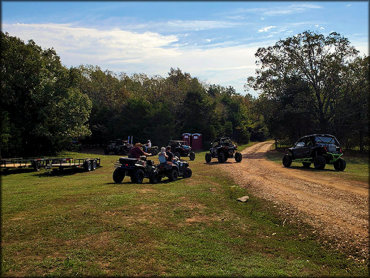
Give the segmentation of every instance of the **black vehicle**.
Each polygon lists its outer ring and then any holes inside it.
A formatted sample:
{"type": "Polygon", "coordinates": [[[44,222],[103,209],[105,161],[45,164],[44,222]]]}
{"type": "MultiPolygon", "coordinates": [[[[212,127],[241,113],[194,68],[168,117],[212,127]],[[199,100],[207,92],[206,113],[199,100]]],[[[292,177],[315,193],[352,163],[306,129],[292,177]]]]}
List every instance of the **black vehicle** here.
{"type": "Polygon", "coordinates": [[[222,163],[226,162],[228,158],[235,158],[236,163],[237,162],[241,162],[242,158],[242,154],[241,153],[236,151],[237,150],[237,146],[233,143],[229,137],[222,137],[215,140],[214,140],[212,144],[210,149],[210,153],[206,153],[205,157],[206,163],[210,163],[212,158],[217,158],[218,162],[222,163]]]}
{"type": "Polygon", "coordinates": [[[157,179],[153,182],[159,182],[161,181],[163,177],[167,177],[171,181],[177,180],[178,177],[189,178],[192,176],[192,171],[189,167],[189,163],[185,161],[180,161],[179,159],[179,161],[171,163],[161,164],[157,165],[156,177],[154,178],[157,179]]]}
{"type": "Polygon", "coordinates": [[[178,140],[170,140],[168,144],[168,146],[171,146],[171,149],[175,156],[179,157],[177,158],[184,157],[188,157],[189,155],[190,160],[194,160],[195,158],[195,154],[190,146],[186,145],[186,141],[178,140]]]}
{"type": "Polygon", "coordinates": [[[145,155],[139,159],[135,158],[129,158],[123,157],[119,158],[118,164],[116,164],[116,168],[113,174],[113,179],[115,183],[121,183],[126,176],[130,176],[132,182],[141,184],[144,178],[149,178],[151,182],[155,183],[156,172],[156,168],[152,160],[146,160],[145,155]]]}
{"type": "Polygon", "coordinates": [[[157,183],[161,181],[163,177],[167,176],[170,181],[174,181],[179,177],[189,178],[192,176],[192,172],[190,168],[188,168],[189,164],[184,161],[180,161],[173,163],[154,165],[154,162],[151,160],[146,160],[146,156],[142,156],[140,159],[132,158],[127,158],[123,157],[119,159],[119,162],[113,174],[113,179],[115,183],[121,183],[125,176],[130,176],[132,182],[141,184],[144,178],[148,178],[150,181],[150,183],[157,183]]]}
{"type": "Polygon", "coordinates": [[[292,162],[298,162],[302,163],[304,168],[309,168],[313,162],[315,169],[324,169],[326,164],[333,164],[335,169],[339,171],[344,171],[346,164],[345,160],[341,158],[343,152],[337,139],[333,135],[325,134],[314,134],[312,135],[308,135],[301,138],[295,143],[293,147],[289,148],[287,152],[284,156],[282,162],[285,167],[290,167],[292,162]]]}
{"type": "Polygon", "coordinates": [[[132,144],[129,144],[127,140],[115,139],[117,140],[111,140],[106,146],[104,150],[104,153],[107,154],[114,153],[112,154],[119,155],[127,155],[130,150],[133,146],[132,144]]]}
{"type": "Polygon", "coordinates": [[[157,155],[159,151],[159,150],[158,146],[153,146],[149,148],[146,148],[145,152],[149,153],[153,156],[157,155]]]}

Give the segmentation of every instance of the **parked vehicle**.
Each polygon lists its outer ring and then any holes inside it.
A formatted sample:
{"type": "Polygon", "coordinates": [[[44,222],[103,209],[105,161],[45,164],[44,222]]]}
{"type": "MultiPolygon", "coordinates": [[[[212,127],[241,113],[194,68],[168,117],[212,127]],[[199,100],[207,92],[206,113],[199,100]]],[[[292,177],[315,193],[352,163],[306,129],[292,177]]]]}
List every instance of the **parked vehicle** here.
{"type": "Polygon", "coordinates": [[[154,165],[154,162],[151,160],[146,160],[146,156],[142,156],[140,159],[132,158],[126,158],[124,157],[120,158],[115,170],[113,174],[113,179],[115,183],[121,183],[126,176],[130,176],[132,182],[141,184],[143,182],[144,178],[148,178],[150,182],[154,184],[160,182],[164,177],[168,177],[172,181],[176,180],[180,176],[187,178],[191,177],[192,173],[188,163],[184,161],[179,161],[175,163],[169,164],[162,164],[154,165]]]}
{"type": "Polygon", "coordinates": [[[228,158],[235,158],[236,163],[237,162],[241,162],[242,160],[242,155],[241,153],[236,151],[237,149],[237,145],[233,143],[229,137],[222,137],[215,139],[211,145],[210,152],[205,154],[205,159],[207,163],[210,163],[212,158],[217,158],[219,163],[223,163],[227,161],[228,158]]]}
{"type": "Polygon", "coordinates": [[[127,140],[115,139],[117,140],[113,140],[109,141],[104,150],[104,153],[107,154],[114,153],[112,154],[119,155],[127,155],[130,150],[133,146],[132,144],[128,143],[128,141],[127,140]]]}
{"type": "Polygon", "coordinates": [[[191,147],[187,145],[186,146],[186,141],[180,140],[170,140],[168,144],[168,146],[171,146],[171,151],[172,149],[173,154],[179,158],[184,157],[189,157],[192,162],[195,158],[195,154],[191,147]]]}
{"type": "Polygon", "coordinates": [[[299,162],[303,164],[303,167],[309,168],[313,162],[315,169],[324,169],[326,164],[333,164],[335,169],[339,171],[344,171],[346,167],[346,163],[344,159],[340,158],[343,156],[343,152],[337,139],[333,135],[327,134],[311,134],[313,135],[308,135],[301,138],[295,143],[293,147],[289,148],[287,152],[283,157],[282,162],[285,167],[290,167],[293,162],[299,162]]]}

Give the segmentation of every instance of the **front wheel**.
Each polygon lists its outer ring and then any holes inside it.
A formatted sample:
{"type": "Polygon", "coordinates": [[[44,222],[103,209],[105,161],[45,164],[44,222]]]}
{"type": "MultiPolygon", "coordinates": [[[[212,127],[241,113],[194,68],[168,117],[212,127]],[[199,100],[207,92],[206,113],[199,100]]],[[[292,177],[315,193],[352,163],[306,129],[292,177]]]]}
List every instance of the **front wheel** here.
{"type": "Polygon", "coordinates": [[[237,162],[241,162],[242,160],[242,154],[240,152],[236,152],[235,155],[235,161],[237,162]]]}
{"type": "Polygon", "coordinates": [[[210,163],[212,158],[212,157],[211,153],[206,153],[205,157],[206,163],[210,163]]]}
{"type": "Polygon", "coordinates": [[[221,151],[218,155],[218,162],[220,163],[224,163],[226,161],[225,154],[222,152],[221,151]]]}
{"type": "Polygon", "coordinates": [[[178,176],[178,171],[176,169],[172,169],[169,175],[169,177],[170,181],[174,181],[177,180],[178,176]]]}
{"type": "Polygon", "coordinates": [[[324,157],[320,155],[317,155],[314,159],[314,165],[315,169],[320,170],[321,170],[325,168],[326,161],[324,157]]]}
{"type": "Polygon", "coordinates": [[[143,170],[141,169],[137,169],[133,175],[132,177],[131,175],[131,181],[134,183],[142,184],[143,182],[143,180],[145,175],[143,170]]]}
{"type": "Polygon", "coordinates": [[[334,168],[338,171],[344,171],[346,167],[346,161],[340,158],[338,160],[334,162],[334,168]]]}
{"type": "Polygon", "coordinates": [[[190,168],[186,168],[184,172],[184,178],[190,178],[192,175],[192,170],[190,168]]]}
{"type": "Polygon", "coordinates": [[[195,153],[194,152],[190,152],[189,157],[192,162],[195,158],[195,153]]]}
{"type": "Polygon", "coordinates": [[[285,168],[286,167],[290,167],[292,162],[292,157],[290,155],[286,154],[285,154],[283,158],[282,162],[285,168]]]}
{"type": "Polygon", "coordinates": [[[113,179],[115,183],[122,183],[123,180],[125,176],[125,171],[119,168],[116,168],[114,172],[113,173],[113,179]]]}

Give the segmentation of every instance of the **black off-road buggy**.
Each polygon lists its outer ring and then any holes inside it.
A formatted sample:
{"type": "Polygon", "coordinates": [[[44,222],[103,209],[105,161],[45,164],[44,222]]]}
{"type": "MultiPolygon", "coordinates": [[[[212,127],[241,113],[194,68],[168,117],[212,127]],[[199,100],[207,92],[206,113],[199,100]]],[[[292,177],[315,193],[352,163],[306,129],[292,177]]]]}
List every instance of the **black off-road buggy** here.
{"type": "Polygon", "coordinates": [[[219,163],[223,163],[227,161],[228,158],[235,158],[236,163],[237,162],[241,162],[242,160],[242,155],[241,153],[236,151],[237,150],[237,146],[233,143],[229,137],[222,137],[215,140],[214,140],[211,146],[210,151],[210,152],[205,154],[205,159],[207,163],[210,163],[212,158],[217,158],[219,163]]]}
{"type": "Polygon", "coordinates": [[[188,168],[189,164],[184,161],[180,161],[176,163],[168,164],[164,164],[154,165],[154,162],[151,160],[146,160],[146,156],[142,156],[140,159],[132,158],[126,158],[124,157],[120,158],[113,173],[113,179],[115,183],[121,183],[125,176],[130,176],[132,182],[141,184],[144,178],[147,178],[151,181],[149,182],[154,184],[160,182],[163,177],[167,177],[172,181],[176,180],[179,177],[190,178],[192,174],[191,168],[188,168]]]}
{"type": "Polygon", "coordinates": [[[115,139],[117,140],[112,140],[108,142],[104,149],[104,154],[108,154],[112,153],[116,155],[127,155],[132,147],[134,146],[126,141],[128,140],[115,139]]]}
{"type": "Polygon", "coordinates": [[[168,144],[168,146],[171,146],[171,150],[175,156],[179,157],[177,158],[184,157],[189,157],[192,162],[195,158],[195,154],[190,146],[186,145],[186,141],[178,140],[170,140],[168,144]]]}
{"type": "Polygon", "coordinates": [[[301,138],[295,143],[293,147],[289,148],[287,152],[283,157],[282,162],[285,167],[290,167],[293,162],[298,162],[302,163],[304,168],[309,168],[313,162],[315,169],[324,169],[326,164],[333,164],[335,169],[339,171],[344,171],[346,164],[345,160],[341,158],[343,154],[343,152],[337,139],[333,135],[325,134],[314,134],[312,135],[308,135],[301,138]]]}

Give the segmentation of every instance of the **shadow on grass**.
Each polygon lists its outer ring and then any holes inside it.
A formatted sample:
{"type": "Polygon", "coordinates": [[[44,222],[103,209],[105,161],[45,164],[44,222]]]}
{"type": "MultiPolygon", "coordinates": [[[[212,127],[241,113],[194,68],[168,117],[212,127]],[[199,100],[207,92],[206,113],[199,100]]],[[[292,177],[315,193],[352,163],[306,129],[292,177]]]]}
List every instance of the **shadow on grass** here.
{"type": "Polygon", "coordinates": [[[23,168],[19,169],[2,169],[1,172],[1,176],[5,176],[14,174],[27,173],[34,172],[36,171],[32,168],[23,168]]]}
{"type": "Polygon", "coordinates": [[[60,176],[67,176],[74,175],[74,174],[86,172],[84,169],[74,168],[70,168],[72,169],[64,169],[62,170],[58,169],[48,170],[43,172],[39,172],[36,174],[34,174],[34,176],[41,177],[60,176]]]}
{"type": "MultiPolygon", "coordinates": [[[[154,185],[163,184],[167,184],[175,182],[176,181],[172,181],[167,178],[163,180],[162,180],[159,182],[155,183],[151,183],[146,179],[144,179],[143,183],[139,184],[140,183],[134,183],[129,180],[125,181],[124,181],[120,183],[110,182],[104,184],[108,185],[120,185],[135,184],[140,186],[141,185],[145,185],[149,184],[154,185]]],[[[181,177],[176,180],[182,180],[187,178],[181,177]]]]}

